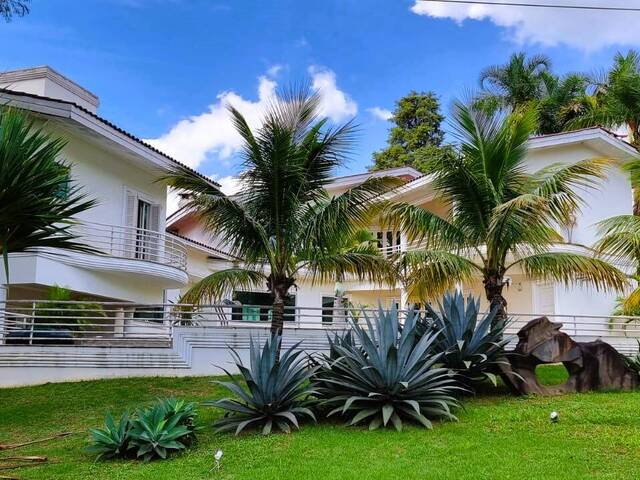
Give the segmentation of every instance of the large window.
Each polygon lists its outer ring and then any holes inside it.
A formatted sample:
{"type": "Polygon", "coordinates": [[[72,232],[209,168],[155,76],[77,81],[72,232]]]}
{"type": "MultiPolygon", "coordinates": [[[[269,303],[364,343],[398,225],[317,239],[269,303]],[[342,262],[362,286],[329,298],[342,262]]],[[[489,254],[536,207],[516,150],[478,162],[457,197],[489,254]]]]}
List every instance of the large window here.
{"type": "MultiPolygon", "coordinates": [[[[272,317],[272,311],[273,295],[265,292],[256,292],[236,291],[233,295],[233,301],[242,304],[232,307],[232,321],[271,321],[272,317]]],[[[295,321],[295,295],[289,295],[285,300],[285,312],[284,321],[295,321]]]]}

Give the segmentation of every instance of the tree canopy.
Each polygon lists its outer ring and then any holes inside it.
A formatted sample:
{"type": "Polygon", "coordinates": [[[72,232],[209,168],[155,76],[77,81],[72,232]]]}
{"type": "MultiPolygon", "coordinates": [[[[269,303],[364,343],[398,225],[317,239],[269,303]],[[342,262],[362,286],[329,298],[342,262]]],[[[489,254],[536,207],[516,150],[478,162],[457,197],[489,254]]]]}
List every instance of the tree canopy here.
{"type": "Polygon", "coordinates": [[[432,92],[420,92],[412,91],[407,95],[401,98],[396,102],[396,106],[390,121],[396,125],[390,129],[387,147],[373,154],[374,163],[369,169],[373,171],[405,166],[410,166],[422,172],[426,172],[429,161],[434,157],[443,158],[450,158],[453,154],[453,147],[446,145],[444,140],[445,134],[441,127],[444,117],[441,113],[439,101],[436,95],[432,92]]]}

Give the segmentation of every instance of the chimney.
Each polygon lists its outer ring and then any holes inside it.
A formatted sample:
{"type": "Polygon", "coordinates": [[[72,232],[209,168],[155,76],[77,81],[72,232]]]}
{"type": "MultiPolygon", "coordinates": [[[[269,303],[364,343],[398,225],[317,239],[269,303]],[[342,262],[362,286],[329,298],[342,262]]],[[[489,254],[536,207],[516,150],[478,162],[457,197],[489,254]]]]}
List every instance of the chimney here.
{"type": "Polygon", "coordinates": [[[89,91],[47,66],[38,67],[0,72],[0,88],[42,96],[71,102],[76,104],[95,114],[99,105],[99,98],[89,91]]]}

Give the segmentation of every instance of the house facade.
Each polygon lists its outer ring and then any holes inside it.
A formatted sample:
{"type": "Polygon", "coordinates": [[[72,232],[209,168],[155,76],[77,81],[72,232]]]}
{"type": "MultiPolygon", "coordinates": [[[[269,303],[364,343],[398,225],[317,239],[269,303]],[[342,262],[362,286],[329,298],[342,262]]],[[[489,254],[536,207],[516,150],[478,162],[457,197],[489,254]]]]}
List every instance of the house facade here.
{"type": "MultiPolygon", "coordinates": [[[[565,133],[535,137],[529,141],[526,164],[532,172],[553,164],[571,164],[582,160],[602,157],[614,160],[616,164],[608,170],[607,178],[601,182],[598,189],[581,192],[585,202],[572,227],[561,232],[567,241],[587,247],[593,245],[597,238],[596,223],[615,215],[632,214],[633,192],[629,179],[619,166],[638,155],[636,150],[617,136],[600,128],[591,128],[565,133]]],[[[539,314],[565,316],[586,315],[600,318],[602,322],[614,310],[616,293],[595,292],[592,287],[580,284],[568,287],[557,283],[528,278],[517,270],[511,273],[504,293],[510,314],[530,317],[539,314]]],[[[385,306],[394,303],[402,308],[431,299],[411,299],[401,285],[378,285],[367,282],[346,281],[341,284],[317,284],[303,279],[292,293],[292,305],[323,310],[314,316],[317,322],[331,323],[333,303],[337,288],[342,288],[351,305],[358,307],[376,308],[380,302],[385,306]]],[[[398,168],[380,172],[366,173],[335,178],[328,187],[328,193],[336,195],[363,182],[372,175],[383,175],[399,177],[405,181],[404,185],[389,195],[390,200],[410,203],[443,216],[448,215],[450,206],[434,189],[433,179],[411,168],[398,168]]],[[[196,218],[186,208],[182,208],[168,218],[167,230],[221,251],[225,250],[224,241],[203,231],[196,218]]],[[[369,228],[383,254],[411,248],[403,232],[386,230],[373,223],[369,228]]],[[[226,268],[234,262],[218,260],[214,255],[199,258],[189,255],[189,267],[190,285],[212,272],[226,268]]],[[[258,289],[254,292],[233,292],[228,300],[233,300],[261,305],[269,304],[269,294],[258,289]]],[[[483,308],[488,308],[482,283],[479,277],[475,281],[458,286],[465,292],[481,298],[483,308]]],[[[245,319],[254,319],[250,312],[245,319]]],[[[557,249],[568,248],[559,244],[557,249]]]]}
{"type": "Polygon", "coordinates": [[[47,66],[0,73],[0,104],[27,111],[44,130],[67,141],[60,159],[70,166],[70,176],[88,196],[97,200],[95,207],[78,215],[78,225],[74,227],[82,242],[98,250],[101,254],[92,254],[41,249],[9,254],[11,284],[8,295],[10,300],[46,298],[48,287],[55,285],[70,289],[75,298],[85,300],[143,303],[163,303],[166,289],[183,288],[188,282],[186,241],[166,233],[167,186],[156,180],[176,161],[98,115],[99,100],[97,96],[47,66]]]}

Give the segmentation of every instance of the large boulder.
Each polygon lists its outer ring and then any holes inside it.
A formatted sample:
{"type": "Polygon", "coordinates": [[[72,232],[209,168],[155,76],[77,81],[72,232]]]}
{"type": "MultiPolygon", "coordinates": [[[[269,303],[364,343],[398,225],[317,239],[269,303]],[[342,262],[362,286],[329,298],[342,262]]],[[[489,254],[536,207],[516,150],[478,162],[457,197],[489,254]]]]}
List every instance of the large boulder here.
{"type": "Polygon", "coordinates": [[[635,371],[629,368],[623,356],[610,345],[599,340],[586,343],[577,342],[560,330],[563,324],[551,322],[546,316],[529,321],[518,333],[519,341],[514,351],[509,353],[508,357],[511,367],[503,369],[503,378],[515,393],[549,395],[568,392],[583,392],[593,390],[628,390],[640,386],[640,379],[635,371]],[[566,384],[550,387],[540,385],[535,372],[539,364],[563,363],[569,374],[566,384]]]}

